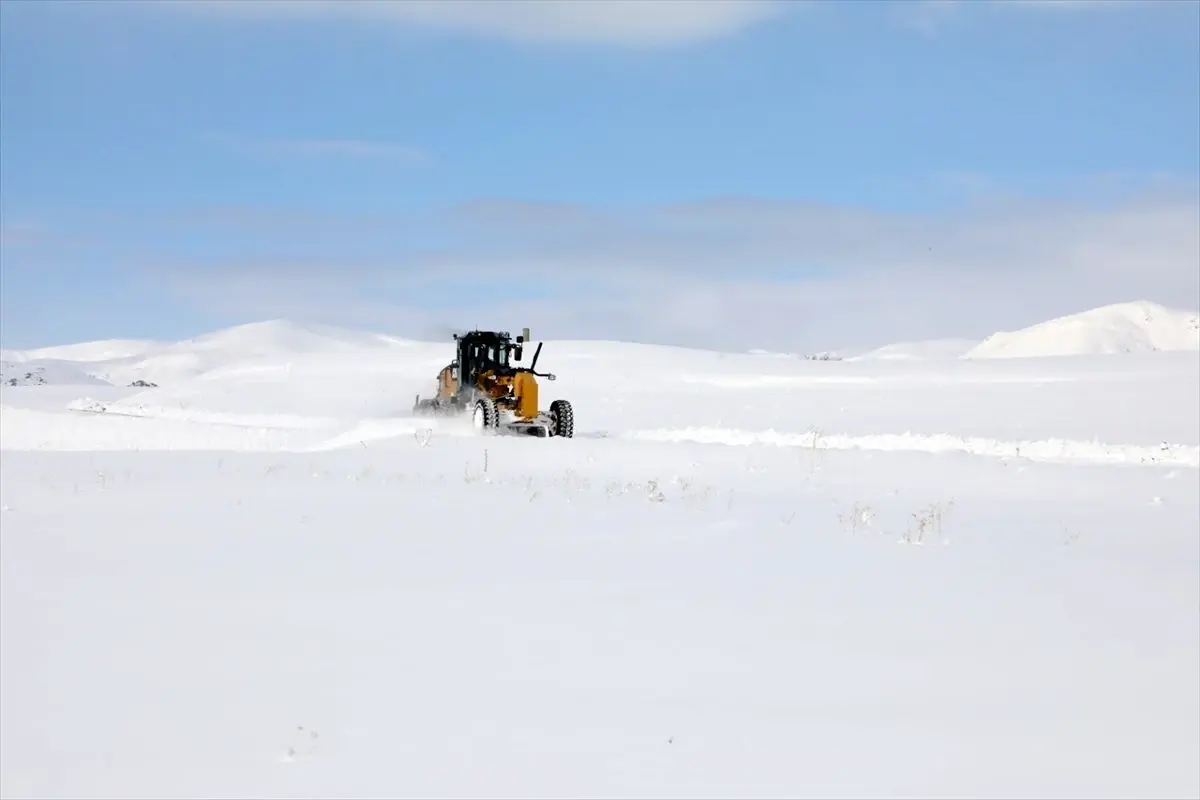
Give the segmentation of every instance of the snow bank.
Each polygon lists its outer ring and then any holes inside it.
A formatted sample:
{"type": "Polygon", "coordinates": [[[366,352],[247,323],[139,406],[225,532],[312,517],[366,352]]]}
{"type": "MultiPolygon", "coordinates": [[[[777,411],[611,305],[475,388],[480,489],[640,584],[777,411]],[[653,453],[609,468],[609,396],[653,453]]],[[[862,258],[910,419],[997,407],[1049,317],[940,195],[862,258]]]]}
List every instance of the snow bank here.
{"type": "Polygon", "coordinates": [[[772,430],[754,432],[722,428],[685,428],[626,432],[623,436],[633,439],[664,442],[688,442],[737,446],[766,445],[824,450],[855,450],[887,452],[962,453],[999,458],[1070,464],[1136,464],[1200,468],[1200,447],[1166,443],[1155,446],[1112,444],[1096,441],[1085,442],[1056,439],[1033,441],[1003,441],[987,438],[907,433],[854,436],[813,432],[791,433],[772,430]]]}

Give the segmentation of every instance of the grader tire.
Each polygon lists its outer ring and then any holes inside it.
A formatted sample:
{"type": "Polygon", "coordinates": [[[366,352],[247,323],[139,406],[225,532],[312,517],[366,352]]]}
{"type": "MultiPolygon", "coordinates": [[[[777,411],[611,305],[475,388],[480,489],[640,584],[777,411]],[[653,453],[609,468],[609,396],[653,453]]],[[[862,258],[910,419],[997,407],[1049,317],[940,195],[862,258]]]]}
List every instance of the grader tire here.
{"type": "Polygon", "coordinates": [[[568,400],[555,400],[550,404],[549,413],[551,420],[551,435],[566,438],[572,438],[574,433],[574,425],[573,408],[568,400]]]}
{"type": "Polygon", "coordinates": [[[476,430],[485,433],[495,432],[498,427],[498,411],[493,400],[483,397],[476,400],[472,419],[476,430]]]}

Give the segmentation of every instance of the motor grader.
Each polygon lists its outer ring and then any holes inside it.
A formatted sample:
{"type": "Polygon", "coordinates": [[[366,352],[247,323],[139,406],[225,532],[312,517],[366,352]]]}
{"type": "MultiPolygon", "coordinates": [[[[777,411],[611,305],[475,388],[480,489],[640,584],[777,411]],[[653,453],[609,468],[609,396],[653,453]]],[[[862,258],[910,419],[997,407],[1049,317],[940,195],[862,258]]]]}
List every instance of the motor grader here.
{"type": "Polygon", "coordinates": [[[475,428],[486,433],[520,433],[544,437],[574,437],[573,409],[569,401],[560,399],[551,402],[547,412],[540,411],[538,377],[554,382],[556,375],[535,371],[543,343],[539,342],[528,367],[516,365],[522,360],[524,348],[530,340],[530,330],[526,328],[514,340],[507,331],[473,331],[454,335],[456,346],[455,358],[437,373],[437,395],[429,398],[416,397],[412,413],[418,416],[454,416],[470,413],[475,428]]]}

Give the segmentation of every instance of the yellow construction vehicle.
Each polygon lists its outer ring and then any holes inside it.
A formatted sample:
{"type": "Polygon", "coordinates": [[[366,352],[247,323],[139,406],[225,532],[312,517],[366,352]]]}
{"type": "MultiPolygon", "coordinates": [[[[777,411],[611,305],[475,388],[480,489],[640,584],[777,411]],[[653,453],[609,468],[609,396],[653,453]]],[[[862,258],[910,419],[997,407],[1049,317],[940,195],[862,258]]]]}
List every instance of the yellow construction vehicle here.
{"type": "Polygon", "coordinates": [[[440,370],[437,376],[437,395],[431,398],[416,397],[413,409],[414,416],[470,414],[475,427],[485,433],[522,433],[545,437],[553,436],[571,438],[574,434],[573,408],[569,401],[558,399],[550,403],[547,413],[539,409],[539,377],[554,381],[556,375],[537,372],[535,368],[543,343],[538,344],[529,367],[516,366],[522,359],[524,347],[530,340],[530,329],[526,328],[514,341],[507,331],[476,331],[454,335],[456,350],[455,359],[440,370]]]}

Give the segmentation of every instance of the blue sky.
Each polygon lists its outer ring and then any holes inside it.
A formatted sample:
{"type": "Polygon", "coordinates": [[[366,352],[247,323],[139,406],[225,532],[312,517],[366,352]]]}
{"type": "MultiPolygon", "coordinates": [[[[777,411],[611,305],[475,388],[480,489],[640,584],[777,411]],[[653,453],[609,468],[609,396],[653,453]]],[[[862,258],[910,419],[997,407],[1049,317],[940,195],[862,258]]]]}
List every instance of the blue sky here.
{"type": "Polygon", "coordinates": [[[919,338],[977,336],[1106,303],[1143,298],[1190,309],[1200,305],[1200,2],[789,2],[448,2],[101,2],[6,0],[0,9],[0,341],[8,348],[117,337],[178,338],[233,324],[277,317],[424,336],[468,325],[533,326],[546,338],[597,337],[716,346],[820,349],[919,338]]]}

